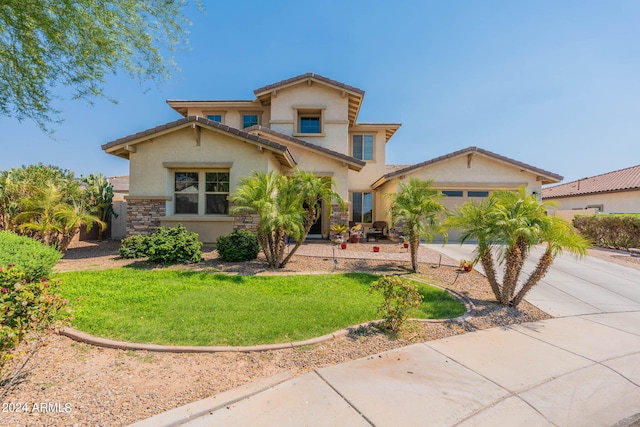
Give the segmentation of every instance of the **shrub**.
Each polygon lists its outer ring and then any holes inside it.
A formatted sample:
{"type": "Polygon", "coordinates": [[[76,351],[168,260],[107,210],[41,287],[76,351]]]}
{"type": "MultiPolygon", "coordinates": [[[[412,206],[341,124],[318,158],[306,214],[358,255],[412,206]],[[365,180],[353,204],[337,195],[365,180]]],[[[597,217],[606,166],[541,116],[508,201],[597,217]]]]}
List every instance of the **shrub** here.
{"type": "Polygon", "coordinates": [[[576,216],[572,223],[581,234],[591,240],[597,246],[609,248],[624,249],[640,247],[640,215],[605,215],[604,214],[589,216],[576,216]]]}
{"type": "Polygon", "coordinates": [[[142,235],[133,235],[122,240],[119,250],[119,255],[123,258],[127,259],[144,258],[149,255],[150,236],[142,235]]]}
{"type": "Polygon", "coordinates": [[[60,252],[37,241],[25,236],[20,236],[8,231],[0,231],[0,266],[15,265],[19,270],[23,272],[27,281],[36,281],[42,278],[50,275],[53,267],[62,256],[60,252]]]}
{"type": "Polygon", "coordinates": [[[382,294],[383,302],[378,308],[384,320],[381,326],[385,329],[393,331],[398,331],[404,322],[408,319],[409,311],[413,308],[417,308],[420,304],[423,296],[419,293],[417,285],[407,280],[394,276],[384,276],[373,283],[370,288],[370,292],[378,291],[382,294]]]}
{"type": "Polygon", "coordinates": [[[217,239],[217,250],[223,260],[232,262],[253,260],[257,258],[260,248],[257,236],[253,233],[247,230],[237,230],[226,236],[222,236],[217,239]]]}
{"type": "Polygon", "coordinates": [[[184,226],[180,224],[171,228],[159,227],[156,231],[150,238],[148,253],[150,262],[160,262],[164,264],[174,264],[188,262],[199,262],[203,259],[201,250],[202,244],[199,240],[198,234],[194,232],[188,232],[184,226]]]}
{"type": "Polygon", "coordinates": [[[68,302],[62,299],[59,293],[59,281],[43,278],[33,281],[28,281],[24,272],[16,266],[0,267],[0,372],[4,365],[11,357],[11,350],[15,348],[27,333],[34,332],[40,332],[50,327],[60,316],[63,308],[68,302]]]}

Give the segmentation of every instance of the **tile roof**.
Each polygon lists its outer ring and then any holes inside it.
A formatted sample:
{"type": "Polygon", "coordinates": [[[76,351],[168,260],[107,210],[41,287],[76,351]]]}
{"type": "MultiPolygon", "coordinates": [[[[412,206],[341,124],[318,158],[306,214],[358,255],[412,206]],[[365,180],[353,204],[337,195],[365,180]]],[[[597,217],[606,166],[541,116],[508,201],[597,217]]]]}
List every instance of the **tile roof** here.
{"type": "Polygon", "coordinates": [[[548,199],[575,196],[589,194],[611,192],[640,189],[640,165],[631,167],[566,183],[542,189],[542,199],[548,199]]]}
{"type": "Polygon", "coordinates": [[[408,168],[409,167],[413,165],[409,164],[387,164],[385,166],[387,174],[390,174],[394,172],[399,170],[408,168]]]}
{"type": "Polygon", "coordinates": [[[474,153],[478,153],[513,165],[553,179],[557,181],[562,181],[563,177],[559,175],[533,166],[483,149],[473,146],[460,150],[441,156],[394,171],[383,176],[383,177],[388,179],[414,170],[422,167],[465,154],[474,153]]]}
{"type": "Polygon", "coordinates": [[[244,130],[251,133],[256,132],[265,133],[306,147],[311,149],[331,156],[362,167],[366,166],[366,162],[350,156],[308,142],[276,131],[259,125],[254,125],[244,130]]]}
{"type": "Polygon", "coordinates": [[[102,150],[107,150],[116,146],[143,138],[148,137],[166,130],[176,128],[188,123],[195,122],[203,124],[223,131],[227,133],[241,137],[283,152],[288,150],[286,146],[267,139],[256,136],[245,131],[230,127],[220,123],[196,116],[190,116],[152,128],[127,136],[115,140],[107,143],[101,146],[102,150]]]}
{"type": "Polygon", "coordinates": [[[258,95],[259,94],[264,92],[273,90],[294,83],[310,78],[312,78],[327,84],[343,89],[360,94],[360,95],[364,95],[364,91],[358,88],[336,81],[314,73],[306,73],[291,78],[274,83],[268,85],[254,90],[254,94],[258,95]]]}

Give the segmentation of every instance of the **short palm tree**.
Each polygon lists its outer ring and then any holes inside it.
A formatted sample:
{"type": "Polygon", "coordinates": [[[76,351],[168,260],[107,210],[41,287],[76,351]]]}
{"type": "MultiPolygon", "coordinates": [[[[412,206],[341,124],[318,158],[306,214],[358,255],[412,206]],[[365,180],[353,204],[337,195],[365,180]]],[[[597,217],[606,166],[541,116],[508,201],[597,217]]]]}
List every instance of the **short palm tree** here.
{"type": "Polygon", "coordinates": [[[533,288],[546,273],[556,256],[564,250],[580,256],[584,255],[589,245],[588,241],[577,234],[571,226],[560,218],[547,215],[547,206],[538,202],[534,195],[527,195],[524,188],[520,188],[518,192],[495,192],[486,200],[478,204],[470,202],[463,205],[447,220],[448,226],[457,228],[462,231],[462,242],[469,240],[477,240],[478,244],[476,260],[482,263],[486,275],[497,301],[506,305],[517,306],[529,290],[533,288]],[[547,247],[535,270],[519,288],[519,279],[524,263],[530,252],[531,246],[545,243],[547,247]],[[498,282],[495,271],[494,252],[498,253],[498,264],[504,264],[504,275],[502,283],[498,282]]]}
{"type": "Polygon", "coordinates": [[[441,215],[447,210],[439,201],[441,195],[432,188],[433,181],[427,181],[412,177],[407,183],[399,183],[398,193],[390,194],[391,200],[391,213],[393,225],[402,225],[410,245],[412,268],[414,272],[418,272],[418,250],[421,237],[430,242],[436,234],[442,231],[440,227],[441,215]]]}
{"type": "Polygon", "coordinates": [[[299,196],[287,178],[276,172],[260,172],[256,171],[251,176],[243,178],[240,184],[230,199],[233,204],[232,213],[246,212],[258,214],[257,237],[268,264],[272,268],[279,268],[283,261],[288,236],[297,240],[302,238],[304,228],[303,226],[305,215],[299,196]]]}

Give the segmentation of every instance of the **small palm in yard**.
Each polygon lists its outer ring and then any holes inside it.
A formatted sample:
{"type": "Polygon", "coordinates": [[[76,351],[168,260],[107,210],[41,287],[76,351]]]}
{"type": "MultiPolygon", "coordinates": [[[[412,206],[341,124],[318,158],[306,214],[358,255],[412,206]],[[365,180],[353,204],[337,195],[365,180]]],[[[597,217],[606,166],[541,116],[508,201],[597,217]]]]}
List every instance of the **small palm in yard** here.
{"type": "Polygon", "coordinates": [[[566,250],[578,256],[584,256],[590,243],[578,234],[571,225],[558,217],[547,215],[546,206],[538,202],[535,195],[527,195],[524,188],[520,188],[518,192],[495,192],[489,198],[478,204],[470,202],[459,207],[454,215],[448,218],[448,226],[462,230],[462,242],[475,239],[478,243],[476,260],[481,262],[495,297],[500,303],[516,307],[546,273],[557,255],[566,250]],[[529,255],[531,247],[538,244],[545,244],[546,248],[535,269],[522,285],[517,285],[526,259],[529,255]],[[494,255],[495,251],[498,256],[497,262],[504,265],[504,275],[502,283],[497,281],[494,255]]]}
{"type": "Polygon", "coordinates": [[[433,180],[426,181],[416,178],[412,178],[406,183],[400,183],[398,193],[389,195],[392,199],[391,208],[392,221],[395,225],[403,224],[410,246],[412,268],[414,272],[418,272],[418,250],[421,237],[430,242],[440,230],[440,215],[445,212],[445,207],[439,202],[440,194],[432,188],[433,180]]]}
{"type": "Polygon", "coordinates": [[[250,177],[244,178],[234,194],[229,198],[234,204],[233,213],[243,212],[257,213],[259,217],[257,234],[260,245],[271,268],[283,268],[288,262],[305,239],[311,227],[317,220],[322,201],[336,201],[340,206],[344,206],[344,202],[334,190],[334,183],[330,178],[318,177],[312,173],[297,171],[290,177],[286,177],[275,172],[254,172],[250,177]],[[287,237],[293,238],[297,242],[286,257],[284,255],[287,237]]]}

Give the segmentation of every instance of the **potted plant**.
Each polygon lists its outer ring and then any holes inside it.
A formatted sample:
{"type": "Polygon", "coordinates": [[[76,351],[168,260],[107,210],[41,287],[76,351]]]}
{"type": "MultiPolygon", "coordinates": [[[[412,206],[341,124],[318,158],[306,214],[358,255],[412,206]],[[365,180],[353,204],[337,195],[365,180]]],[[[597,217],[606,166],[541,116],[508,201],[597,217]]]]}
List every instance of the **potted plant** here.
{"type": "Polygon", "coordinates": [[[403,246],[405,249],[408,248],[409,248],[409,240],[408,236],[402,236],[403,246]]]}
{"type": "Polygon", "coordinates": [[[459,264],[460,268],[467,272],[472,270],[473,266],[473,261],[465,259],[462,259],[459,264]]]}
{"type": "Polygon", "coordinates": [[[360,240],[362,236],[362,225],[363,224],[359,223],[350,228],[350,239],[351,243],[359,243],[360,240]]]}
{"type": "Polygon", "coordinates": [[[342,244],[344,241],[344,234],[347,232],[348,228],[346,224],[345,224],[338,223],[331,226],[331,231],[335,232],[334,242],[342,244]]]}
{"type": "Polygon", "coordinates": [[[373,246],[373,252],[380,252],[380,247],[378,246],[373,246]]]}
{"type": "Polygon", "coordinates": [[[341,249],[347,249],[347,243],[343,243],[345,242],[341,243],[341,249]]]}

